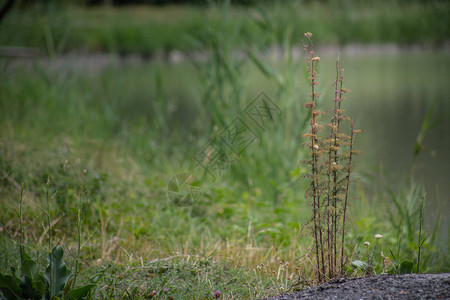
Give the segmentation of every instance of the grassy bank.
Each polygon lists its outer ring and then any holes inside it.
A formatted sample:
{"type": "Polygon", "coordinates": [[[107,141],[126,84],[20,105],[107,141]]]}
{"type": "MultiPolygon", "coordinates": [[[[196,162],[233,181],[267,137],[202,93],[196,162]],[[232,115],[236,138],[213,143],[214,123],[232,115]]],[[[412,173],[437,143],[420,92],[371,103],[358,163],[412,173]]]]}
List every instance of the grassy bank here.
{"type": "Polygon", "coordinates": [[[317,1],[307,2],[280,2],[260,7],[229,7],[225,9],[221,6],[200,7],[178,6],[155,7],[88,8],[69,6],[34,6],[23,9],[16,8],[7,15],[1,26],[0,45],[38,48],[45,54],[53,54],[77,51],[99,52],[138,53],[149,56],[159,52],[166,53],[172,50],[188,51],[198,49],[198,39],[206,40],[218,30],[230,31],[238,41],[238,46],[243,46],[248,44],[265,46],[280,45],[287,41],[291,43],[300,43],[302,33],[308,31],[314,32],[321,37],[320,44],[339,44],[358,43],[369,44],[398,43],[402,45],[418,44],[435,46],[447,42],[450,38],[448,14],[450,7],[446,1],[416,2],[411,3],[390,1],[364,2],[354,1],[321,3],[317,1]],[[223,19],[234,20],[229,22],[223,19]]]}

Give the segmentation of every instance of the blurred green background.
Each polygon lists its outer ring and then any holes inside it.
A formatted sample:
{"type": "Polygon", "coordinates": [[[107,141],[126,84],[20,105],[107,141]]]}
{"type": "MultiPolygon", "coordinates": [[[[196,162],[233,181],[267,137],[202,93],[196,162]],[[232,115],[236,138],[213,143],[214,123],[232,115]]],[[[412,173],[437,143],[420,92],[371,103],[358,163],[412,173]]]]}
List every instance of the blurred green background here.
{"type": "MultiPolygon", "coordinates": [[[[22,182],[25,187],[26,241],[37,257],[44,250],[39,207],[45,200],[44,186],[52,191],[52,217],[64,216],[55,233],[69,250],[77,241],[74,229],[78,206],[83,206],[83,276],[110,262],[114,264],[112,275],[125,274],[124,286],[135,287],[142,293],[167,286],[175,298],[209,297],[214,290],[221,289],[224,297],[257,298],[291,290],[312,277],[309,256],[312,250],[306,224],[311,212],[305,195],[307,167],[298,163],[308,155],[302,144],[308,115],[302,104],[309,101],[302,42],[303,32],[312,32],[320,62],[319,77],[320,104],[326,111],[334,96],[335,62],[339,54],[345,69],[344,85],[352,91],[344,106],[362,132],[355,144],[363,153],[356,161],[352,198],[347,250],[351,259],[364,259],[363,242],[383,233],[382,251],[395,254],[398,261],[418,259],[419,201],[426,191],[425,218],[426,239],[421,269],[426,272],[449,272],[448,248],[449,206],[450,88],[449,1],[154,1],[15,1],[0,21],[0,192],[3,209],[0,215],[0,231],[3,240],[18,240],[17,206],[22,182]],[[239,155],[227,152],[233,163],[209,176],[196,160],[209,142],[220,142],[220,134],[239,116],[257,138],[239,155]],[[183,171],[194,176],[191,185],[204,191],[192,206],[180,207],[168,200],[169,181],[183,171]],[[245,113],[246,107],[263,91],[283,114],[261,130],[245,113]],[[153,274],[144,286],[129,269],[169,257],[164,272],[153,274]]],[[[11,243],[3,242],[0,259],[1,272],[15,264],[11,243]]],[[[95,297],[105,297],[113,286],[105,279],[95,297]]],[[[1,0],[0,7],[5,7],[9,1],[1,0]]]]}

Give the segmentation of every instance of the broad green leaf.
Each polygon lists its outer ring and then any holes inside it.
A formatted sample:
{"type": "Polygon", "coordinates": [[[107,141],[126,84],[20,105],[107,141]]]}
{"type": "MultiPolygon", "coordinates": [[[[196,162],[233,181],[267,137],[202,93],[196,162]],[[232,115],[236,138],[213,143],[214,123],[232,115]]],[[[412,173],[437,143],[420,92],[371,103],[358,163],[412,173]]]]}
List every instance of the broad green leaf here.
{"type": "Polygon", "coordinates": [[[32,284],[33,287],[38,293],[41,297],[42,298],[44,298],[46,293],[45,279],[43,275],[41,274],[39,274],[32,284]]]}
{"type": "Polygon", "coordinates": [[[22,290],[22,297],[29,298],[33,299],[39,296],[40,298],[45,297],[45,280],[42,274],[39,273],[39,266],[36,261],[35,261],[29,256],[27,252],[23,251],[22,253],[23,257],[22,264],[22,272],[23,276],[21,281],[20,286],[22,290]]]}
{"type": "Polygon", "coordinates": [[[29,277],[33,281],[37,279],[39,275],[39,266],[24,250],[23,252],[22,271],[22,275],[29,277]]]}
{"type": "Polygon", "coordinates": [[[407,274],[412,273],[414,264],[412,261],[402,261],[400,265],[400,271],[399,269],[400,274],[407,274]]]}
{"type": "Polygon", "coordinates": [[[22,298],[21,297],[21,290],[19,286],[19,281],[14,277],[10,275],[8,275],[0,274],[0,290],[3,294],[4,297],[9,300],[18,299],[22,298]]]}
{"type": "Polygon", "coordinates": [[[22,297],[26,299],[34,299],[37,294],[37,292],[33,287],[32,280],[29,276],[25,276],[25,274],[22,278],[20,283],[19,286],[21,288],[22,292],[22,297]]]}
{"type": "Polygon", "coordinates": [[[56,246],[52,251],[52,252],[49,256],[49,265],[46,270],[45,277],[49,284],[50,288],[50,299],[53,299],[53,297],[61,296],[64,288],[72,273],[67,268],[63,259],[63,250],[61,246],[56,246]]]}
{"type": "Polygon", "coordinates": [[[363,261],[359,260],[356,260],[352,262],[352,266],[354,266],[362,270],[366,270],[368,267],[367,263],[363,261]]]}
{"type": "Polygon", "coordinates": [[[75,300],[81,299],[87,296],[89,292],[92,288],[96,286],[95,284],[87,284],[87,285],[73,289],[69,291],[68,291],[67,295],[66,295],[68,299],[75,300]]]}

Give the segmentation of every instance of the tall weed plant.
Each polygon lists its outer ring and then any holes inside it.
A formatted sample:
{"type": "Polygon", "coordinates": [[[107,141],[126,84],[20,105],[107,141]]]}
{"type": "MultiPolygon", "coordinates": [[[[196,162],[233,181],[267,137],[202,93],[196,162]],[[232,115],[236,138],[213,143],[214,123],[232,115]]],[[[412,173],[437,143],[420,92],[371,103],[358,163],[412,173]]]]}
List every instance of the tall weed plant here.
{"type": "Polygon", "coordinates": [[[335,89],[333,101],[334,105],[331,111],[331,121],[327,123],[328,133],[323,133],[326,129],[319,121],[320,115],[327,115],[316,107],[320,95],[317,89],[318,81],[318,65],[321,57],[315,56],[312,38],[312,34],[308,32],[305,36],[307,40],[304,47],[311,90],[310,94],[311,102],[306,103],[305,107],[309,108],[311,112],[309,123],[310,127],[309,132],[304,135],[305,145],[310,150],[310,159],[304,161],[312,170],[307,174],[311,182],[305,196],[312,200],[312,231],[314,238],[314,250],[316,262],[316,272],[319,283],[343,274],[346,261],[345,252],[345,244],[346,224],[348,220],[349,195],[353,158],[357,151],[353,150],[354,138],[360,131],[354,129],[352,119],[344,113],[343,103],[345,99],[344,95],[350,91],[343,86],[343,69],[338,59],[336,63],[336,79],[334,83],[335,89]],[[344,130],[344,122],[348,122],[350,126],[348,135],[344,130]]]}

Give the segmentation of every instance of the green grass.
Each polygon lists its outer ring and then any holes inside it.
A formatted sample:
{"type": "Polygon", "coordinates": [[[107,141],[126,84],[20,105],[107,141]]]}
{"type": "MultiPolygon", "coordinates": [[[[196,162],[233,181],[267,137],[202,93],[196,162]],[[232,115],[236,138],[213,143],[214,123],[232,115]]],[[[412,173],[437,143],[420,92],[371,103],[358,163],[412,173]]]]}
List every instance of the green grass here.
{"type": "Polygon", "coordinates": [[[426,45],[439,45],[448,41],[450,37],[448,16],[449,6],[446,1],[418,2],[407,3],[393,1],[361,2],[353,1],[324,3],[315,1],[308,3],[290,1],[251,7],[230,7],[229,16],[233,18],[233,23],[223,23],[223,5],[204,7],[175,6],[155,7],[93,8],[44,5],[12,10],[3,22],[0,37],[0,46],[13,46],[34,47],[49,55],[66,52],[83,51],[96,52],[139,53],[149,57],[157,52],[167,53],[172,50],[188,51],[198,49],[196,39],[206,39],[218,29],[238,25],[240,29],[236,33],[237,43],[242,46],[248,43],[269,46],[282,44],[287,33],[290,43],[299,43],[303,32],[310,31],[321,37],[319,42],[323,44],[336,44],[361,43],[365,44],[396,43],[403,45],[419,44],[426,45]]]}
{"type": "MultiPolygon", "coordinates": [[[[193,258],[219,261],[214,269],[200,269],[213,277],[230,277],[239,275],[239,279],[230,292],[220,284],[210,287],[243,297],[262,295],[268,285],[277,291],[283,287],[264,277],[264,273],[255,271],[256,266],[263,262],[278,270],[281,259],[299,257],[295,235],[298,230],[297,216],[290,214],[291,206],[279,207],[257,200],[264,197],[257,185],[249,190],[243,182],[234,188],[228,178],[205,186],[210,191],[192,208],[180,208],[173,205],[166,197],[167,182],[177,172],[197,168],[191,158],[198,153],[207,137],[196,137],[195,132],[205,134],[197,119],[193,126],[188,124],[196,115],[185,117],[186,93],[192,85],[189,79],[184,87],[169,81],[175,75],[168,69],[148,73],[145,68],[135,67],[128,69],[111,69],[93,76],[75,75],[62,78],[59,74],[38,69],[31,72],[14,70],[2,77],[2,120],[6,130],[2,132],[2,198],[8,199],[8,209],[2,213],[2,219],[13,227],[18,224],[13,210],[17,205],[16,183],[25,182],[26,192],[24,213],[27,234],[34,235],[32,244],[39,250],[42,233],[39,225],[42,217],[37,208],[43,201],[43,187],[50,176],[50,189],[53,195],[51,206],[53,219],[66,215],[58,224],[55,241],[59,240],[73,251],[76,240],[74,229],[80,191],[84,196],[84,206],[82,240],[87,242],[83,249],[84,270],[97,261],[101,264],[112,262],[118,265],[139,264],[141,256],[145,261],[174,256],[189,268],[200,268],[189,264],[193,258]],[[160,91],[167,107],[167,113],[160,123],[155,113],[158,96],[153,91],[159,75],[164,86],[160,91]],[[284,227],[281,221],[291,219],[289,227],[284,227]]],[[[281,272],[280,282],[291,275],[292,269],[281,272]]],[[[176,293],[195,295],[196,291],[190,288],[176,293]]],[[[152,288],[161,288],[163,278],[158,278],[152,288]]],[[[192,274],[183,284],[188,287],[193,278],[192,274]]],[[[180,69],[188,73],[193,71],[188,67],[180,69]]],[[[175,271],[166,273],[174,277],[175,271]]],[[[201,280],[199,286],[206,288],[201,280]]],[[[179,68],[173,71],[178,75],[179,68]]]]}

